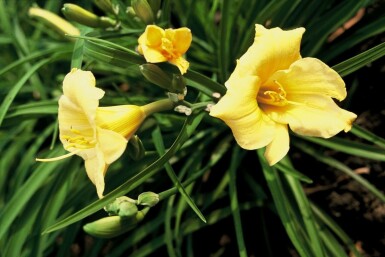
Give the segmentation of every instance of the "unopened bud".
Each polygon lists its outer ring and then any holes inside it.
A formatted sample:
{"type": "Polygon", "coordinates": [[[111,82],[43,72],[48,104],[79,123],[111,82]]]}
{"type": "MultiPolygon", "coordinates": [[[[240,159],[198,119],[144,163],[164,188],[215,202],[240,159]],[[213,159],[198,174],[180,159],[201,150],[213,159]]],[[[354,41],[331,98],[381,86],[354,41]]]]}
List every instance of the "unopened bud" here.
{"type": "Polygon", "coordinates": [[[178,74],[173,74],[172,81],[172,90],[169,91],[174,92],[175,92],[179,94],[185,94],[186,90],[186,81],[184,77],[182,75],[178,74]]]}
{"type": "Polygon", "coordinates": [[[152,9],[147,0],[131,0],[131,5],[133,8],[137,17],[141,20],[146,24],[152,24],[154,21],[154,14],[152,9]]]}
{"type": "Polygon", "coordinates": [[[140,205],[152,207],[156,205],[159,201],[159,195],[153,192],[142,192],[138,197],[137,203],[140,205]]]}
{"type": "Polygon", "coordinates": [[[94,0],[94,2],[97,6],[100,9],[106,13],[109,13],[114,14],[114,12],[111,2],[111,0],[94,0]]]}
{"type": "Polygon", "coordinates": [[[131,137],[128,143],[128,153],[131,158],[136,161],[137,161],[143,158],[145,154],[145,149],[142,142],[138,136],[136,135],[135,135],[131,137]]]}
{"type": "Polygon", "coordinates": [[[146,79],[152,83],[153,83],[166,90],[170,91],[172,87],[172,76],[163,71],[160,67],[155,64],[147,63],[146,64],[140,65],[140,70],[143,75],[146,79]]]}
{"type": "Polygon", "coordinates": [[[135,11],[133,7],[129,6],[128,8],[127,6],[126,13],[132,17],[137,18],[138,22],[139,20],[140,19],[136,17],[135,11]]]}
{"type": "Polygon", "coordinates": [[[79,29],[75,27],[70,23],[56,14],[38,7],[31,7],[28,12],[29,16],[36,18],[57,31],[62,35],[64,36],[65,34],[74,35],[80,35],[80,33],[79,29]]]}
{"type": "Polygon", "coordinates": [[[142,211],[137,212],[134,216],[128,217],[113,216],[102,218],[93,222],[87,224],[83,226],[83,230],[87,233],[93,236],[101,238],[112,238],[122,234],[134,228],[141,221],[142,221],[149,209],[144,208],[142,211]]]}
{"type": "Polygon", "coordinates": [[[148,0],[148,2],[152,10],[154,15],[155,15],[155,17],[158,12],[160,8],[161,0],[148,0]]]}
{"type": "Polygon", "coordinates": [[[63,5],[62,11],[64,15],[67,19],[72,20],[84,25],[95,28],[99,27],[101,28],[105,28],[112,27],[116,26],[117,22],[108,17],[100,17],[89,11],[77,5],[67,3],[63,5]]]}
{"type": "Polygon", "coordinates": [[[137,212],[137,210],[136,201],[126,196],[122,196],[117,198],[111,203],[106,206],[105,205],[105,209],[109,215],[129,216],[137,212]],[[135,207],[131,206],[135,204],[135,207]]]}
{"type": "Polygon", "coordinates": [[[118,214],[118,215],[122,217],[129,217],[134,215],[138,212],[138,208],[136,204],[135,203],[127,202],[123,202],[120,204],[120,208],[118,214]]]}

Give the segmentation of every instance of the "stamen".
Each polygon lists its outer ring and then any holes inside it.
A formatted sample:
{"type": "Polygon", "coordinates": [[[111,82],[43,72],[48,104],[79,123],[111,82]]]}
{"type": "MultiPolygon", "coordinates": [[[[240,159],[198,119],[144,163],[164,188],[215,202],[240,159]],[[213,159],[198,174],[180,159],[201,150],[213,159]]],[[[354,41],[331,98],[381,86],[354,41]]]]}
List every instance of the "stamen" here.
{"type": "Polygon", "coordinates": [[[271,90],[261,91],[258,97],[258,102],[266,104],[276,105],[279,106],[283,106],[287,104],[288,102],[286,98],[286,92],[283,87],[278,81],[274,80],[274,83],[279,86],[278,87],[276,90],[271,90]]]}
{"type": "Polygon", "coordinates": [[[94,147],[96,143],[96,139],[88,140],[82,135],[81,131],[78,130],[71,127],[70,130],[73,133],[79,135],[77,136],[62,135],[61,137],[62,139],[67,141],[68,144],[65,147],[66,150],[69,150],[70,148],[81,149],[88,149],[94,147]]]}
{"type": "Polygon", "coordinates": [[[162,43],[161,47],[164,52],[164,56],[169,59],[173,59],[175,56],[176,55],[172,52],[174,51],[173,44],[170,40],[166,38],[162,38],[162,43]]]}

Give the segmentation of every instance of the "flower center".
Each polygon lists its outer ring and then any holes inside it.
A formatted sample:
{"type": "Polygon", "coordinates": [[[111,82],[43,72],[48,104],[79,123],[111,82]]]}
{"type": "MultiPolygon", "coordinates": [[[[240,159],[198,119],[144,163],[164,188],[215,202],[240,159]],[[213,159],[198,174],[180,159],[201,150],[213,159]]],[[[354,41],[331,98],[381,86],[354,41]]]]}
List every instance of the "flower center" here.
{"type": "Polygon", "coordinates": [[[71,152],[61,156],[50,158],[44,159],[36,158],[36,161],[45,162],[51,162],[61,160],[72,156],[77,154],[83,150],[87,149],[94,148],[96,144],[96,139],[88,140],[81,131],[71,128],[70,127],[70,131],[75,135],[70,136],[68,135],[61,135],[61,138],[65,140],[69,144],[63,144],[65,150],[70,151],[71,151],[71,152]],[[70,149],[73,149],[72,152],[70,149]]]}
{"type": "Polygon", "coordinates": [[[75,136],[62,135],[62,139],[66,140],[68,144],[63,147],[67,150],[68,150],[72,148],[79,149],[89,149],[95,147],[96,141],[95,139],[89,140],[81,133],[81,131],[71,128],[70,130],[75,136]]]}
{"type": "Polygon", "coordinates": [[[167,38],[162,38],[162,43],[161,47],[163,51],[163,55],[168,59],[174,59],[175,57],[174,48],[173,44],[171,40],[167,38]]]}
{"type": "Polygon", "coordinates": [[[280,106],[284,106],[288,104],[288,102],[286,98],[286,92],[283,87],[279,82],[275,80],[273,85],[262,87],[259,92],[257,98],[257,102],[271,105],[280,106]]]}

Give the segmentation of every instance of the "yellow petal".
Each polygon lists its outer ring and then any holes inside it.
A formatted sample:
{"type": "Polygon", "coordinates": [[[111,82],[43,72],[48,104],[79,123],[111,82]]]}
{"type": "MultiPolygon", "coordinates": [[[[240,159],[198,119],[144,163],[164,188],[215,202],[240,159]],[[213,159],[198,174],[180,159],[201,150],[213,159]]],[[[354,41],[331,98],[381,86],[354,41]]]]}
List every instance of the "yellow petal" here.
{"type": "Polygon", "coordinates": [[[113,131],[99,128],[97,130],[97,135],[99,146],[103,154],[104,161],[106,164],[110,164],[115,161],[122,155],[126,148],[127,144],[127,139],[125,138],[121,135],[113,131]]]}
{"type": "Polygon", "coordinates": [[[328,138],[333,136],[343,130],[346,132],[350,130],[353,122],[357,118],[355,114],[342,109],[328,96],[314,95],[297,95],[295,94],[290,96],[290,101],[291,101],[297,104],[292,104],[282,107],[272,107],[264,108],[264,111],[274,120],[280,123],[284,123],[289,124],[291,130],[298,134],[308,136],[314,136],[328,138]]]}
{"type": "Polygon", "coordinates": [[[270,79],[272,81],[278,81],[284,88],[287,94],[287,98],[290,102],[290,96],[294,94],[307,95],[313,95],[311,94],[329,96],[342,101],[347,95],[344,81],[342,79],[339,74],[321,61],[315,58],[305,58],[297,61],[292,64],[289,69],[276,72],[270,79]]]}
{"type": "MultiPolygon", "coordinates": [[[[182,55],[187,51],[191,44],[192,40],[192,35],[191,30],[185,27],[181,28],[180,28],[173,30],[173,36],[172,40],[174,47],[175,51],[182,55]]],[[[166,30],[166,34],[167,32],[169,30],[166,30]]]]}
{"type": "Polygon", "coordinates": [[[155,25],[148,25],[146,28],[144,33],[139,37],[138,41],[140,45],[146,45],[152,47],[160,46],[161,44],[161,40],[164,35],[164,30],[161,28],[155,25]]]}
{"type": "Polygon", "coordinates": [[[186,73],[188,68],[189,68],[189,62],[188,62],[182,57],[178,57],[180,58],[173,59],[169,61],[171,63],[177,66],[181,73],[182,74],[186,73]]]}
{"type": "Polygon", "coordinates": [[[98,127],[105,129],[111,130],[121,135],[125,138],[129,139],[136,131],[144,120],[146,116],[143,110],[140,106],[132,105],[118,105],[120,106],[101,107],[97,108],[96,115],[96,123],[98,127]]]}
{"type": "Polygon", "coordinates": [[[289,135],[287,125],[277,123],[275,129],[275,134],[273,140],[267,146],[264,155],[270,166],[274,165],[275,164],[279,161],[286,155],[289,150],[289,135]]]}
{"type": "Polygon", "coordinates": [[[300,46],[302,35],[306,29],[300,28],[284,31],[279,28],[266,29],[261,25],[256,24],[256,33],[254,42],[244,55],[240,58],[236,68],[231,76],[237,76],[254,75],[261,78],[261,83],[265,83],[272,74],[279,70],[288,69],[292,63],[301,58],[300,53],[300,46]]]}
{"type": "Polygon", "coordinates": [[[147,62],[154,63],[156,63],[168,61],[168,59],[157,49],[150,48],[146,46],[145,46],[143,47],[142,48],[143,54],[147,62]]]}
{"type": "Polygon", "coordinates": [[[267,145],[273,139],[274,133],[274,124],[259,108],[256,101],[256,98],[260,85],[258,77],[249,76],[226,82],[229,83],[237,83],[237,86],[231,86],[225,95],[220,100],[210,111],[210,115],[221,119],[230,127],[237,142],[243,149],[256,149],[267,145]]]}
{"type": "Polygon", "coordinates": [[[96,148],[94,152],[96,154],[91,158],[85,159],[85,166],[87,174],[92,183],[96,186],[97,193],[100,199],[101,197],[102,199],[105,186],[104,177],[105,173],[107,169],[107,165],[104,161],[104,157],[103,154],[101,150],[96,148]]]}
{"type": "Polygon", "coordinates": [[[92,124],[95,117],[95,110],[99,104],[99,100],[104,96],[104,91],[100,89],[95,87],[95,79],[93,75],[90,71],[84,71],[76,69],[72,69],[71,72],[66,75],[63,82],[63,92],[66,97],[72,102],[79,107],[85,113],[88,118],[90,123],[92,124]]]}
{"type": "Polygon", "coordinates": [[[69,144],[68,137],[75,138],[81,136],[86,140],[90,142],[94,140],[95,136],[95,129],[90,123],[88,116],[84,113],[80,107],[75,104],[66,96],[62,95],[59,100],[59,106],[58,117],[59,125],[60,139],[63,144],[64,148],[72,152],[77,150],[73,148],[68,148],[69,144]]]}

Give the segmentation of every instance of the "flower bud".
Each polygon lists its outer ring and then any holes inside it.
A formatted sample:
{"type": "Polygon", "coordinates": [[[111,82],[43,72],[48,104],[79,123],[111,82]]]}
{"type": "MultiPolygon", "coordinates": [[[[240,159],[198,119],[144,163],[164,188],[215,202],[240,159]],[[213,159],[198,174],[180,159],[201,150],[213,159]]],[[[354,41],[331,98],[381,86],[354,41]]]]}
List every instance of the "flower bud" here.
{"type": "Polygon", "coordinates": [[[120,204],[120,209],[119,207],[118,215],[122,217],[129,217],[134,215],[138,212],[138,208],[136,204],[131,202],[125,201],[120,204]]]}
{"type": "Polygon", "coordinates": [[[123,214],[137,213],[137,207],[135,211],[135,207],[137,206],[133,207],[132,206],[133,203],[135,206],[136,201],[126,196],[122,196],[117,198],[111,203],[106,206],[105,205],[105,209],[109,215],[129,216],[131,215],[121,215],[123,214]]]}
{"type": "Polygon", "coordinates": [[[169,92],[175,92],[179,94],[184,94],[186,90],[186,83],[185,79],[182,75],[178,74],[173,74],[172,81],[172,90],[169,92]]]}
{"type": "Polygon", "coordinates": [[[165,72],[158,66],[155,64],[148,63],[146,64],[140,65],[140,70],[144,77],[152,83],[153,83],[166,90],[171,91],[172,89],[172,85],[173,77],[165,72]]]}
{"type": "Polygon", "coordinates": [[[142,192],[138,197],[137,203],[144,206],[152,207],[156,205],[159,201],[159,195],[153,192],[142,192]]]}
{"type": "Polygon", "coordinates": [[[104,28],[113,27],[117,24],[115,20],[113,20],[108,17],[100,17],[89,11],[77,5],[67,3],[63,5],[62,11],[64,15],[67,19],[72,20],[84,25],[95,28],[99,27],[104,28]]]}
{"type": "Polygon", "coordinates": [[[137,212],[136,215],[129,217],[112,216],[103,218],[87,224],[83,226],[83,230],[87,233],[93,236],[101,238],[110,238],[115,237],[128,231],[133,228],[141,221],[142,221],[149,209],[146,208],[141,211],[137,212]]]}
{"type": "Polygon", "coordinates": [[[80,31],[70,23],[56,14],[38,7],[31,7],[28,12],[29,16],[34,17],[40,20],[41,21],[54,29],[64,36],[65,34],[74,35],[80,35],[80,31]]]}
{"type": "Polygon", "coordinates": [[[146,24],[152,24],[154,21],[154,14],[152,9],[147,0],[131,0],[131,5],[133,8],[137,17],[141,20],[146,24]]]}
{"type": "Polygon", "coordinates": [[[155,15],[155,17],[158,12],[160,8],[161,0],[148,0],[148,2],[152,10],[154,15],[155,15]]]}
{"type": "Polygon", "coordinates": [[[132,6],[128,6],[130,7],[127,7],[126,12],[129,16],[135,18],[139,23],[139,18],[136,17],[135,11],[133,7],[132,6]]]}
{"type": "Polygon", "coordinates": [[[98,8],[102,10],[106,13],[109,13],[114,14],[113,8],[112,5],[111,0],[94,0],[94,2],[97,6],[98,8]]]}
{"type": "Polygon", "coordinates": [[[142,142],[138,136],[136,135],[135,135],[131,137],[128,143],[128,153],[131,158],[136,161],[137,161],[143,158],[145,154],[145,149],[142,142]]]}

